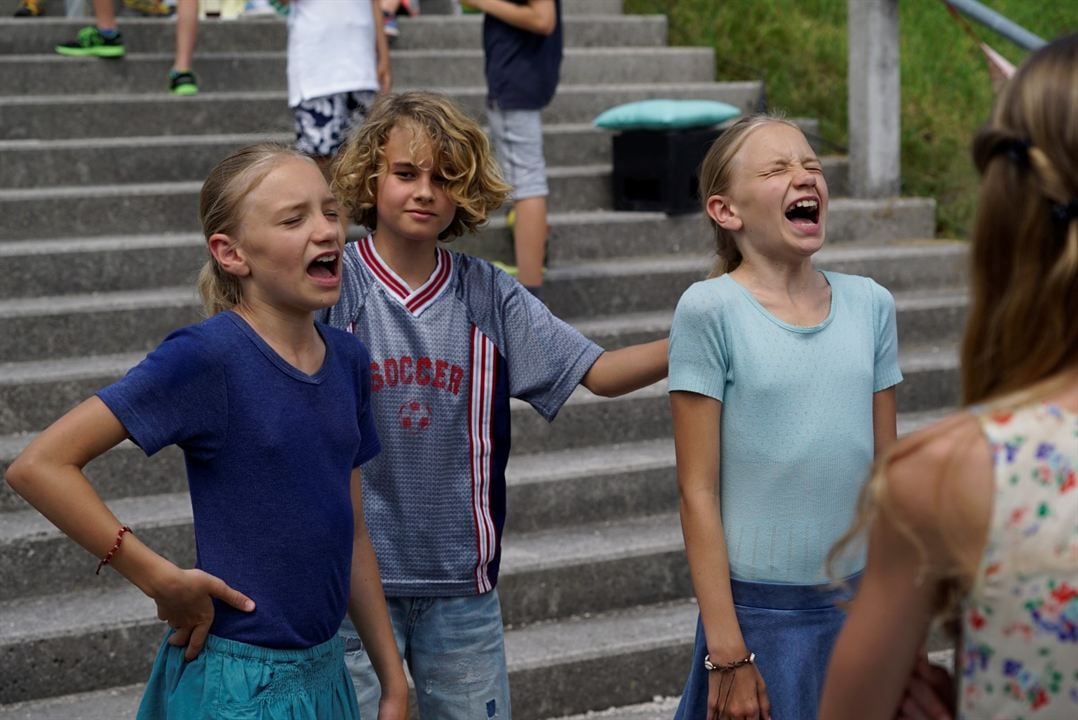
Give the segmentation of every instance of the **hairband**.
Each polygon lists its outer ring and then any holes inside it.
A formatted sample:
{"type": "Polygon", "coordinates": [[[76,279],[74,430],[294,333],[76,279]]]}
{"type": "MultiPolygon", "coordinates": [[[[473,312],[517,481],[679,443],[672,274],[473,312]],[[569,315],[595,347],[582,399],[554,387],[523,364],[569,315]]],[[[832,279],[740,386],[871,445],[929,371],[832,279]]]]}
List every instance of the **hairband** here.
{"type": "Polygon", "coordinates": [[[1029,159],[1029,149],[1031,145],[1029,141],[1021,138],[1006,138],[996,143],[991,149],[986,160],[990,159],[996,155],[1002,153],[1006,153],[1007,157],[1015,164],[1023,167],[1028,165],[1029,159]]]}
{"type": "Polygon", "coordinates": [[[1052,205],[1052,215],[1054,220],[1062,225],[1067,225],[1072,221],[1078,218],[1078,199],[1073,199],[1065,203],[1057,203],[1052,205]]]}

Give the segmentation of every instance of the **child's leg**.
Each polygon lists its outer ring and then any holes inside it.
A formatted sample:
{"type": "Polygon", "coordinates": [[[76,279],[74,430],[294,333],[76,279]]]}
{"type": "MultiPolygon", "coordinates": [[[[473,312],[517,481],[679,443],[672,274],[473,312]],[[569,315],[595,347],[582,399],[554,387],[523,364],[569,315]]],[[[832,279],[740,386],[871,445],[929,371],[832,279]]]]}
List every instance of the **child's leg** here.
{"type": "Polygon", "coordinates": [[[547,197],[541,196],[515,200],[514,207],[516,218],[513,229],[515,257],[518,268],[518,280],[532,291],[543,284],[543,263],[546,251],[546,243],[548,231],[547,220],[547,197]]]}
{"type": "Polygon", "coordinates": [[[177,0],[176,7],[176,39],[175,56],[173,70],[185,71],[191,69],[193,54],[197,38],[198,24],[198,5],[197,0],[177,0]]]}
{"type": "Polygon", "coordinates": [[[516,219],[513,229],[515,250],[519,281],[529,289],[537,290],[543,283],[543,262],[546,250],[547,228],[547,197],[549,193],[543,153],[540,112],[536,110],[505,110],[489,108],[488,117],[494,147],[506,181],[512,186],[516,219]]]}
{"type": "Polygon", "coordinates": [[[409,665],[416,689],[417,702],[422,720],[472,720],[489,718],[510,719],[509,689],[500,604],[496,590],[481,595],[455,598],[430,598],[424,609],[416,614],[409,645],[409,665]]]}
{"type": "Polygon", "coordinates": [[[96,26],[100,29],[115,29],[117,25],[116,20],[114,0],[93,0],[92,5],[96,26]]]}

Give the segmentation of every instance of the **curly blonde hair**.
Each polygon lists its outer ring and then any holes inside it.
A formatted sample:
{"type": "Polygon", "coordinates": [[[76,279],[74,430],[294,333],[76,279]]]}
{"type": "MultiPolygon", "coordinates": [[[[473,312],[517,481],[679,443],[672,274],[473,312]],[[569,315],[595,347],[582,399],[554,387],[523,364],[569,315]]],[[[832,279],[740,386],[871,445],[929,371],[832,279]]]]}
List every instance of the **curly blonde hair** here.
{"type": "Polygon", "coordinates": [[[476,122],[466,115],[445,96],[429,92],[412,91],[380,96],[373,105],[366,120],[343,145],[332,167],[331,188],[353,221],[373,230],[377,228],[377,182],[385,174],[384,147],[394,127],[410,127],[415,131],[411,147],[413,153],[429,142],[437,171],[445,180],[444,187],[457,209],[452,222],[439,236],[442,241],[460,236],[466,231],[473,232],[487,220],[490,213],[502,205],[511,189],[503,180],[494,158],[488,138],[476,122]]]}

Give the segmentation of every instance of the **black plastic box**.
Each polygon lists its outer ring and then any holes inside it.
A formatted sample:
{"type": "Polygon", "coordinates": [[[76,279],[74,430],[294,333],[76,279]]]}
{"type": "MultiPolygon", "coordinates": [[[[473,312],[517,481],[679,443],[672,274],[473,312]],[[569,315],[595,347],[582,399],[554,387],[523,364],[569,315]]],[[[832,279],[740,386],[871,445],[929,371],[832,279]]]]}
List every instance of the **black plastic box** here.
{"type": "Polygon", "coordinates": [[[701,207],[698,191],[700,166],[710,146],[722,131],[717,126],[676,130],[641,130],[623,131],[613,137],[613,192],[615,209],[630,211],[661,211],[670,214],[683,214],[699,211],[701,207]]]}

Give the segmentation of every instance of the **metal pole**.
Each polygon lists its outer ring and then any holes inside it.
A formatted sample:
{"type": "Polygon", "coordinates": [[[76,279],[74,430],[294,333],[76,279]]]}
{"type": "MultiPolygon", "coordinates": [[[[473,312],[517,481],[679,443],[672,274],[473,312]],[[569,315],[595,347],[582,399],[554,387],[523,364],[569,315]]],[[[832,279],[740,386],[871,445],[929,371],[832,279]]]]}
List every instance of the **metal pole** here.
{"type": "Polygon", "coordinates": [[[900,97],[898,0],[847,0],[848,17],[849,61],[848,65],[849,181],[852,197],[878,198],[898,195],[900,191],[900,97]]]}
{"type": "Polygon", "coordinates": [[[1045,45],[1046,41],[996,12],[973,0],[944,0],[947,4],[1026,50],[1033,51],[1045,45]]]}

